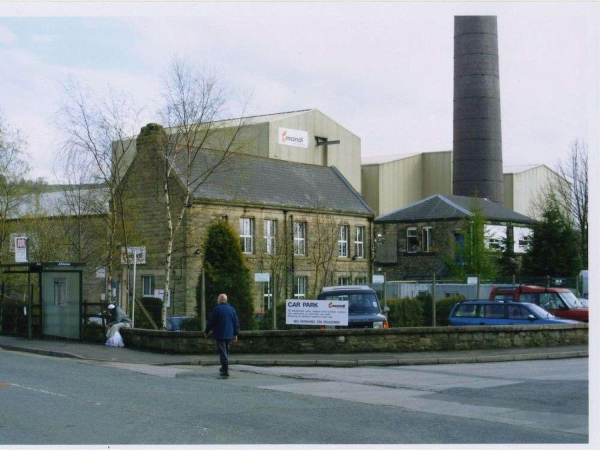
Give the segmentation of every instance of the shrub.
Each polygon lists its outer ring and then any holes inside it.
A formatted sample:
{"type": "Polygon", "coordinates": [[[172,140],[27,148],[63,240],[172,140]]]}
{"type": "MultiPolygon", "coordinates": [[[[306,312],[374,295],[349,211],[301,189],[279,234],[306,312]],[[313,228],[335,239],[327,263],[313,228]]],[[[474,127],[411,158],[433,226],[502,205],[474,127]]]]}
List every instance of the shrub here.
{"type": "Polygon", "coordinates": [[[418,300],[422,307],[423,313],[423,326],[432,326],[432,296],[428,293],[426,294],[420,294],[414,299],[418,300]]]}
{"type": "Polygon", "coordinates": [[[197,317],[192,317],[181,321],[180,326],[181,331],[201,331],[203,332],[204,330],[201,325],[201,319],[198,315],[197,317]]]}
{"type": "MultiPolygon", "coordinates": [[[[236,309],[240,322],[240,329],[246,330],[255,328],[254,309],[252,294],[252,281],[249,268],[242,252],[239,236],[228,222],[221,220],[212,222],[208,229],[204,247],[206,310],[208,315],[217,304],[217,298],[219,294],[224,293],[228,295],[228,303],[236,309]]],[[[200,310],[200,289],[197,289],[198,312],[200,310]]],[[[201,288],[201,279],[198,284],[201,288]]]]}
{"type": "Polygon", "coordinates": [[[387,301],[387,306],[391,309],[388,313],[388,322],[391,327],[416,327],[425,326],[423,306],[421,301],[416,298],[401,298],[399,299],[392,299],[387,301]]]}
{"type": "MultiPolygon", "coordinates": [[[[163,301],[161,299],[152,297],[143,297],[141,300],[142,305],[144,306],[151,316],[158,328],[161,329],[162,325],[161,317],[163,301]]],[[[135,316],[135,328],[153,329],[152,325],[140,308],[137,308],[135,316]]]]}
{"type": "Polygon", "coordinates": [[[461,295],[443,299],[436,302],[436,325],[441,326],[445,326],[449,325],[448,317],[452,309],[456,304],[465,299],[465,297],[461,295]]]}

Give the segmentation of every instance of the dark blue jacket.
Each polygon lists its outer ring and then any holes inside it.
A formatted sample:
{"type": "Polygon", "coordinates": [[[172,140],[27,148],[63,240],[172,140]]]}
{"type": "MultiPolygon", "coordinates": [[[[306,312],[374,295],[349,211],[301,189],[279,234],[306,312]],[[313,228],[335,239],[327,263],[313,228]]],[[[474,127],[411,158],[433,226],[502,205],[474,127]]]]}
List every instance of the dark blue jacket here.
{"type": "Polygon", "coordinates": [[[213,337],[218,340],[231,340],[233,337],[238,335],[239,329],[239,321],[235,309],[226,303],[220,303],[212,311],[209,317],[205,333],[209,333],[213,329],[213,337]]]}

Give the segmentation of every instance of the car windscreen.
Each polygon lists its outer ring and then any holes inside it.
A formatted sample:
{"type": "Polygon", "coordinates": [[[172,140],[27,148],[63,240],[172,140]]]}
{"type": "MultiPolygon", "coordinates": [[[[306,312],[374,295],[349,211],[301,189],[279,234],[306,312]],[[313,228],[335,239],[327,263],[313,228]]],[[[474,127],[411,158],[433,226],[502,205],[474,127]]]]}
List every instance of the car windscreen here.
{"type": "Polygon", "coordinates": [[[322,299],[327,300],[332,300],[349,301],[349,314],[375,314],[380,313],[380,307],[376,295],[373,293],[333,293],[331,294],[325,294],[321,296],[322,299]]]}
{"type": "Polygon", "coordinates": [[[556,317],[541,307],[537,305],[533,304],[527,304],[527,308],[536,315],[540,318],[553,318],[556,317]]]}
{"type": "Polygon", "coordinates": [[[585,307],[577,298],[573,293],[569,292],[560,292],[559,295],[566,304],[572,309],[585,307]]]}

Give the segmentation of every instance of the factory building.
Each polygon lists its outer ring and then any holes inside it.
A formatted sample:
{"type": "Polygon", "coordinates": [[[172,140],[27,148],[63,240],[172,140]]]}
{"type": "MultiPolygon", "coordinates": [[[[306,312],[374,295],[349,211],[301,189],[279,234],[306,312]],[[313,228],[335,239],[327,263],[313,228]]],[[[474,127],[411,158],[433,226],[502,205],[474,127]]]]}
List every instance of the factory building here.
{"type": "MultiPolygon", "coordinates": [[[[362,196],[372,209],[379,215],[386,214],[435,194],[452,195],[452,163],[453,159],[452,151],[443,151],[439,152],[417,153],[402,155],[363,157],[362,162],[362,196]]],[[[505,166],[503,172],[504,207],[533,218],[539,218],[541,212],[536,200],[549,184],[564,183],[569,182],[545,165],[524,165],[520,166],[505,166]]]]}
{"type": "MultiPolygon", "coordinates": [[[[234,148],[230,149],[236,152],[268,158],[327,167],[335,166],[338,170],[357,192],[361,194],[361,138],[316,109],[307,109],[296,111],[232,119],[214,122],[214,129],[207,140],[201,144],[203,148],[214,149],[222,148],[221,142],[230,139],[228,135],[237,131],[234,148]]],[[[136,146],[134,141],[132,145],[127,145],[128,151],[124,158],[125,162],[122,166],[122,175],[126,172],[136,153],[136,146]]]]}

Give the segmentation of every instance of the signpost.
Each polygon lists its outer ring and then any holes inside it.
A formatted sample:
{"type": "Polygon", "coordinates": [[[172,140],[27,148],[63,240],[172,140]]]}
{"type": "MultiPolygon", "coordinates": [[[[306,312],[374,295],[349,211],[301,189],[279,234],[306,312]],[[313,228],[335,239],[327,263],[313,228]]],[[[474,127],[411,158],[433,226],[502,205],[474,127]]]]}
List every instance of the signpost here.
{"type": "Polygon", "coordinates": [[[133,281],[132,304],[132,327],[134,327],[135,319],[135,301],[136,279],[136,272],[137,264],[146,264],[146,247],[127,247],[129,248],[122,247],[121,254],[121,260],[122,264],[125,264],[133,262],[133,281]]]}
{"type": "Polygon", "coordinates": [[[286,324],[291,325],[344,326],[348,326],[348,314],[349,308],[348,301],[342,301],[289,299],[286,302],[286,324]]]}

